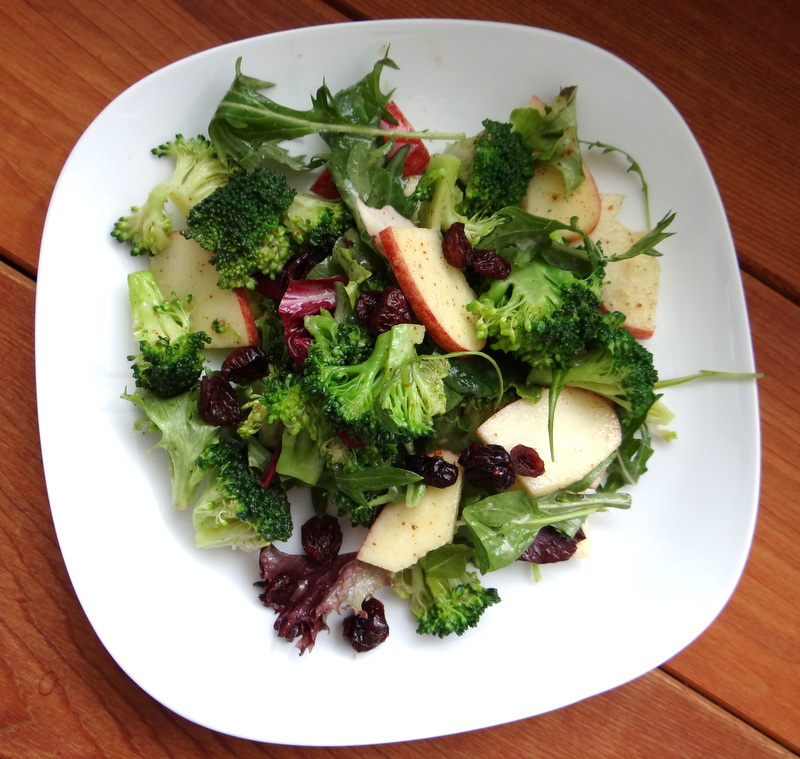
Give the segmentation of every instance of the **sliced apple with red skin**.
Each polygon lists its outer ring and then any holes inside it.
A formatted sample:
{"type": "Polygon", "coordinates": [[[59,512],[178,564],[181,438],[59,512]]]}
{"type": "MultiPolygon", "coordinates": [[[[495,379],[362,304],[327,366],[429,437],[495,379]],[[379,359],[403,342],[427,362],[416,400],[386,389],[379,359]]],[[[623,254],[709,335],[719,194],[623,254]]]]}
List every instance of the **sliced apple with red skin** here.
{"type": "MultiPolygon", "coordinates": [[[[555,219],[568,224],[573,216],[578,216],[579,225],[586,234],[591,234],[600,220],[601,210],[600,194],[593,176],[586,163],[582,162],[585,179],[575,191],[567,196],[563,176],[557,168],[549,166],[537,167],[529,184],[528,190],[520,205],[525,210],[534,215],[555,219]]],[[[540,114],[545,115],[546,103],[537,96],[532,96],[526,105],[537,110],[540,114]]],[[[578,239],[574,234],[566,233],[565,239],[578,239]]]]}
{"type": "Polygon", "coordinates": [[[243,345],[254,345],[260,341],[250,300],[245,290],[220,289],[217,284],[218,276],[215,268],[210,261],[210,253],[202,248],[196,241],[185,238],[180,232],[174,231],[166,248],[151,259],[151,269],[159,287],[164,294],[174,293],[181,298],[192,297],[191,317],[193,331],[204,331],[211,339],[210,348],[231,348],[243,345]]]}
{"type": "Polygon", "coordinates": [[[402,502],[386,504],[380,512],[368,532],[357,554],[357,559],[395,573],[412,565],[429,552],[452,541],[455,533],[463,480],[461,468],[457,463],[457,455],[450,451],[439,450],[429,455],[439,455],[459,467],[459,476],[455,483],[445,488],[427,487],[419,503],[411,509],[402,502]]]}
{"type": "Polygon", "coordinates": [[[435,229],[391,226],[382,230],[379,235],[380,242],[397,280],[415,315],[424,326],[432,339],[447,352],[481,350],[485,344],[485,339],[478,338],[475,326],[475,318],[465,307],[477,297],[463,273],[448,263],[443,254],[441,237],[435,229]]]}
{"type": "MultiPolygon", "coordinates": [[[[639,255],[632,258],[609,262],[606,266],[606,280],[602,289],[602,297],[606,310],[622,312],[626,317],[625,327],[638,339],[648,339],[654,335],[660,284],[660,258],[653,256],[639,255]]],[[[600,220],[591,237],[601,243],[605,254],[610,256],[623,255],[644,233],[634,233],[619,221],[618,214],[625,197],[620,194],[603,194],[602,199],[602,212],[600,220]]]]}
{"type": "Polygon", "coordinates": [[[544,389],[540,400],[520,399],[506,406],[483,423],[476,431],[477,438],[483,443],[501,445],[508,451],[519,444],[533,448],[544,462],[544,474],[537,477],[518,476],[515,483],[535,498],[572,485],[594,470],[620,446],[621,430],[617,412],[608,400],[587,390],[566,386],[560,394],[556,406],[553,426],[554,458],[550,455],[548,390],[544,389]]]}
{"type": "MultiPolygon", "coordinates": [[[[560,171],[554,166],[540,166],[535,169],[534,175],[529,184],[526,194],[520,204],[523,209],[534,215],[554,219],[568,225],[572,217],[577,217],[580,228],[587,234],[591,234],[599,222],[601,214],[601,198],[593,176],[587,165],[583,161],[584,180],[571,194],[567,195],[564,179],[560,171]]],[[[578,236],[565,232],[565,238],[572,239],[578,236]]]]}
{"type": "MultiPolygon", "coordinates": [[[[409,145],[409,149],[404,160],[403,173],[405,177],[415,176],[424,173],[430,160],[430,153],[420,138],[395,138],[395,143],[386,157],[391,157],[405,145],[409,145]]],[[[385,129],[409,132],[415,131],[408,120],[395,102],[391,101],[387,104],[386,109],[395,120],[381,119],[381,128],[385,129]]],[[[387,141],[393,138],[385,137],[387,141]]]]}
{"type": "Polygon", "coordinates": [[[380,252],[385,254],[380,238],[380,233],[389,226],[402,227],[413,227],[414,223],[402,215],[393,207],[389,205],[378,208],[370,207],[358,197],[355,202],[356,210],[366,232],[371,238],[376,249],[380,252]]]}
{"type": "Polygon", "coordinates": [[[325,168],[317,177],[310,187],[310,192],[328,200],[339,200],[341,197],[339,190],[334,181],[333,176],[329,169],[325,168]]]}

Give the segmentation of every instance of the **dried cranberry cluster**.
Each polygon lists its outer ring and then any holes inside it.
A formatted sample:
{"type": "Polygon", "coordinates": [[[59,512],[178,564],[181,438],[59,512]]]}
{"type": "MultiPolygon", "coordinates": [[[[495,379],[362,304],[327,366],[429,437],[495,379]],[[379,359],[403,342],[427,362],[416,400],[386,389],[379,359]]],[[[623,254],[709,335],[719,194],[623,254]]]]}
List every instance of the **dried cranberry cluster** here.
{"type": "Polygon", "coordinates": [[[510,263],[493,250],[476,250],[469,241],[466,235],[465,226],[462,222],[455,222],[443,234],[442,246],[445,259],[452,266],[463,272],[470,268],[479,274],[494,279],[506,279],[510,272],[510,263]]]}
{"type": "Polygon", "coordinates": [[[219,374],[205,375],[200,380],[199,414],[205,423],[215,426],[224,427],[239,425],[242,417],[239,399],[233,386],[235,384],[246,384],[264,376],[268,368],[268,357],[259,346],[242,346],[233,350],[224,360],[219,374]]]}
{"type": "Polygon", "coordinates": [[[373,290],[362,293],[356,303],[356,317],[368,326],[372,335],[378,335],[388,331],[395,325],[409,323],[415,323],[416,319],[405,295],[398,286],[390,286],[382,290],[373,290]]]}
{"type": "Polygon", "coordinates": [[[544,463],[535,450],[525,445],[516,445],[509,453],[502,445],[474,443],[469,446],[460,454],[458,462],[464,469],[466,478],[472,483],[483,487],[506,490],[512,486],[517,476],[536,477],[544,474],[544,463]]]}

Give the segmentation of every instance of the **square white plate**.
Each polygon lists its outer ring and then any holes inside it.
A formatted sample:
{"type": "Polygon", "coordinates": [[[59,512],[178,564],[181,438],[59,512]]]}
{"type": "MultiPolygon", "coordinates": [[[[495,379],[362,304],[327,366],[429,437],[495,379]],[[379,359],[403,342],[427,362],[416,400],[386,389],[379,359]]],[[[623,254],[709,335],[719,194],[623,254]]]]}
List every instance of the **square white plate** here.
{"type": "MultiPolygon", "coordinates": [[[[534,583],[528,566],[513,566],[492,577],[504,601],[487,612],[478,628],[455,640],[418,637],[405,603],[387,598],[391,636],[383,647],[355,656],[336,632],[321,635],[312,654],[304,656],[272,632],[274,617],[257,599],[257,555],[230,551],[202,551],[194,548],[190,514],[171,511],[166,459],[161,451],[147,453],[155,438],[132,432],[137,410],[119,396],[132,382],[126,356],[132,348],[125,275],[143,265],[110,237],[111,224],[170,170],[148,151],[178,133],[205,134],[216,105],[232,81],[237,56],[247,74],[278,83],[269,96],[303,109],[324,78],[333,92],[364,76],[388,48],[401,70],[386,72],[385,82],[415,127],[475,133],[486,116],[501,120],[535,93],[548,101],[565,85],[578,85],[580,138],[621,146],[639,160],[650,186],[653,218],[677,211],[673,237],[662,245],[662,291],[656,336],[648,343],[664,379],[707,369],[753,371],[753,355],[739,269],[720,197],[699,146],[673,106],[653,84],[618,57],[578,39],[530,27],[474,21],[429,19],[349,23],[287,31],[228,44],[181,60],[145,78],[110,103],[76,144],[53,193],[42,242],[37,298],[36,363],[41,441],[52,513],[65,561],[82,606],[103,644],[129,676],[154,698],[190,720],[227,734],[274,743],[335,746],[403,741],[466,731],[542,714],[626,683],[666,661],[696,638],[725,606],[745,566],[756,516],[761,467],[756,383],[707,381],[668,390],[679,440],[658,445],[650,471],[635,489],[631,511],[602,513],[592,520],[592,557],[542,568],[543,581],[534,583]]],[[[628,193],[622,218],[635,229],[645,226],[637,180],[619,157],[592,151],[587,155],[602,191],[628,193]]]]}

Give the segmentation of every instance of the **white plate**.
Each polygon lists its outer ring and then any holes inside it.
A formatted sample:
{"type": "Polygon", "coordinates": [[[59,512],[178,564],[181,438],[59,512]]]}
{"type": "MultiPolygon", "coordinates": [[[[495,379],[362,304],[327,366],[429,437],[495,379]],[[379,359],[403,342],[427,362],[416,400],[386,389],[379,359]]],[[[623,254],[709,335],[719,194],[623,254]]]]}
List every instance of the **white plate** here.
{"type": "MultiPolygon", "coordinates": [[[[650,343],[663,378],[706,369],[752,371],[753,360],[743,292],[732,241],[715,183],[693,136],[673,106],[647,79],[618,58],[581,40],[529,27],[456,20],[401,20],[352,23],[288,31],[229,44],[183,59],[145,78],[115,99],[86,130],[67,161],[53,195],[43,236],[37,294],[36,362],[41,438],[50,502],[61,549],[81,604],[103,644],[130,677],[161,703],[192,721],[226,734],[275,743],[331,746],[403,741],[466,731],[542,714],[623,684],[655,668],[697,638],[726,604],[745,565],[756,518],[760,447],[756,389],[752,381],[694,383],[667,391],[667,402],[677,413],[678,441],[658,446],[650,472],[635,490],[632,511],[605,513],[592,520],[592,558],[544,568],[538,585],[523,565],[494,576],[504,601],[487,612],[478,629],[454,640],[418,637],[403,602],[388,605],[392,635],[380,649],[356,657],[336,633],[321,635],[312,654],[304,656],[272,632],[274,615],[257,600],[255,554],[194,549],[190,514],[170,511],[166,460],[161,451],[147,452],[154,439],[132,432],[136,409],[119,395],[131,383],[126,356],[131,346],[125,274],[143,265],[108,235],[113,222],[170,170],[148,151],[175,134],[205,133],[215,106],[230,84],[238,55],[246,73],[280,84],[271,93],[278,101],[304,108],[323,78],[334,91],[363,77],[388,46],[400,69],[385,78],[415,127],[473,132],[485,116],[501,119],[535,93],[549,101],[563,85],[578,84],[580,137],[624,147],[642,163],[651,188],[653,217],[675,210],[674,237],[663,244],[663,292],[656,336],[650,343]]],[[[624,219],[636,228],[644,222],[635,178],[616,157],[588,154],[603,190],[629,193],[624,219]]]]}

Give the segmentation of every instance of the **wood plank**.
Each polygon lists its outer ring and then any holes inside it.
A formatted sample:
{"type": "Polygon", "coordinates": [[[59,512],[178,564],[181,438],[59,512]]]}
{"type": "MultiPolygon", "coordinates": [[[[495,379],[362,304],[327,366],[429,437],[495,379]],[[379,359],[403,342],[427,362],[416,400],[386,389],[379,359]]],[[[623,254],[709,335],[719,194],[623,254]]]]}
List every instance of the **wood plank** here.
{"type": "MultiPolygon", "coordinates": [[[[0,441],[0,507],[7,518],[0,523],[0,563],[6,570],[0,577],[0,648],[3,652],[0,679],[0,756],[21,756],[229,757],[332,757],[349,755],[349,750],[305,749],[260,745],[219,735],[180,718],[151,699],[121,672],[94,634],[72,590],[53,532],[40,467],[33,389],[34,369],[30,346],[33,335],[34,288],[29,279],[0,266],[0,311],[0,350],[5,359],[0,366],[0,399],[5,415],[5,431],[0,441]]],[[[360,749],[360,756],[405,759],[441,752],[456,757],[515,756],[533,746],[547,746],[558,736],[559,751],[566,755],[646,757],[787,757],[790,752],[663,672],[655,671],[621,688],[548,715],[484,731],[426,741],[360,749]]],[[[789,646],[798,618],[788,615],[764,630],[771,647],[757,647],[745,667],[731,671],[730,657],[745,654],[752,646],[751,629],[722,620],[717,644],[706,646],[693,673],[705,692],[715,669],[727,669],[736,687],[721,694],[727,706],[742,714],[788,714],[797,694],[780,686],[742,702],[742,693],[751,695],[778,672],[784,647],[772,648],[776,641],[789,646]]],[[[775,568],[776,576],[746,578],[742,599],[746,619],[748,607],[759,609],[758,596],[765,582],[778,597],[792,590],[786,586],[797,571],[782,565],[783,546],[767,541],[757,544],[751,567],[775,568]]],[[[778,535],[785,521],[776,510],[764,510],[763,528],[778,535]]],[[[686,667],[672,666],[681,677],[695,659],[689,650],[686,667]]],[[[376,684],[365,683],[358,695],[369,697],[376,684]]],[[[775,397],[782,397],[788,385],[775,382],[775,397]]],[[[768,493],[780,492],[780,484],[767,480],[768,493]]],[[[760,308],[777,304],[773,297],[760,308]]],[[[775,731],[768,718],[764,726],[775,731]]]]}
{"type": "Polygon", "coordinates": [[[6,0],[0,7],[0,48],[15,53],[1,57],[0,68],[3,96],[0,100],[0,121],[4,126],[4,143],[0,161],[0,253],[29,272],[36,270],[42,229],[50,196],[62,167],[76,141],[98,113],[121,91],[156,69],[201,50],[239,38],[282,29],[338,21],[345,18],[321,0],[300,0],[289,5],[246,0],[236,3],[188,2],[162,2],[156,8],[144,0],[61,0],[45,3],[30,3],[23,0],[6,0]]]}
{"type": "Polygon", "coordinates": [[[747,716],[756,726],[800,753],[800,646],[797,639],[800,628],[800,588],[796,579],[800,570],[797,494],[800,490],[800,449],[796,429],[800,404],[800,388],[797,381],[797,362],[800,355],[800,309],[750,277],[745,278],[758,369],[768,375],[759,385],[762,420],[762,493],[757,530],[747,569],[733,599],[710,629],[698,641],[668,663],[664,669],[692,685],[734,713],[747,716]]]}

